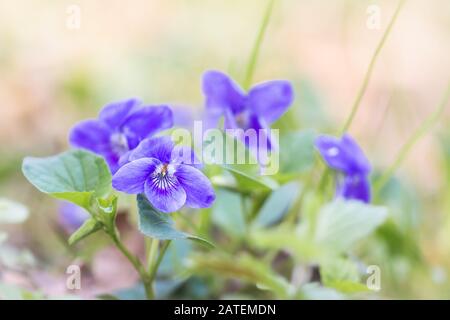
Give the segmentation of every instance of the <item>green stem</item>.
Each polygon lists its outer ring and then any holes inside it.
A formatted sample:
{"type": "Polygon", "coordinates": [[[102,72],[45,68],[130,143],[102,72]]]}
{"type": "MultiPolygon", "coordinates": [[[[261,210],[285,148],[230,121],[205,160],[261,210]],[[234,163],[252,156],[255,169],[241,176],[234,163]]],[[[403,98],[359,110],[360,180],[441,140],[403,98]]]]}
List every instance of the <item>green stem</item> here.
{"type": "Polygon", "coordinates": [[[159,246],[159,240],[157,239],[152,239],[148,254],[148,257],[147,266],[150,274],[152,272],[153,266],[155,262],[155,258],[157,254],[159,246]]]}
{"type": "Polygon", "coordinates": [[[360,104],[365,92],[371,77],[375,64],[380,53],[389,35],[406,0],[400,0],[397,7],[395,12],[390,21],[388,26],[381,39],[372,57],[365,75],[363,82],[353,103],[350,114],[340,132],[340,136],[341,135],[346,132],[349,128],[359,108],[360,104]]]}
{"type": "Polygon", "coordinates": [[[271,14],[274,4],[275,0],[269,0],[267,8],[264,16],[255,42],[250,55],[244,80],[243,85],[245,89],[249,88],[252,82],[252,79],[258,56],[262,41],[264,37],[270,18],[271,14]]]}
{"type": "Polygon", "coordinates": [[[153,283],[160,265],[167,250],[171,242],[171,240],[167,240],[163,245],[156,261],[153,265],[152,269],[150,270],[149,279],[151,283],[153,283]]]}
{"type": "Polygon", "coordinates": [[[113,229],[106,232],[110,237],[115,245],[122,254],[126,257],[136,270],[140,276],[145,288],[146,295],[148,299],[154,299],[154,294],[151,281],[149,281],[149,278],[146,272],[144,267],[137,256],[133,255],[125,246],[120,239],[117,230],[113,229]]]}
{"type": "Polygon", "coordinates": [[[450,97],[450,81],[447,88],[441,101],[436,109],[422,124],[413,134],[400,151],[396,159],[388,169],[384,173],[374,184],[374,194],[376,197],[381,189],[391,177],[401,164],[407,156],[411,149],[422,136],[426,134],[441,117],[445,109],[448,104],[450,97]]]}

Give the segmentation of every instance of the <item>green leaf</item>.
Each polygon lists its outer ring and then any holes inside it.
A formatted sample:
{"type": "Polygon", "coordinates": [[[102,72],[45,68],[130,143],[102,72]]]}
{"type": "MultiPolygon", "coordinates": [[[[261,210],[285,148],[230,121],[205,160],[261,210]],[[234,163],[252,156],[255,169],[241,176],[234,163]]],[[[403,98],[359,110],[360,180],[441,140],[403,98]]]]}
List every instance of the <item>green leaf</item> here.
{"type": "Polygon", "coordinates": [[[311,282],[313,283],[308,283],[301,287],[298,299],[299,297],[300,299],[317,300],[341,300],[346,298],[343,294],[332,288],[323,287],[319,284],[315,282],[311,282]]]}
{"type": "Polygon", "coordinates": [[[267,176],[259,176],[239,170],[234,167],[226,165],[221,166],[226,170],[230,172],[236,180],[238,190],[251,191],[264,191],[269,192],[277,188],[278,184],[274,180],[267,176]]]}
{"type": "Polygon", "coordinates": [[[28,218],[29,212],[28,208],[21,204],[17,202],[4,198],[0,198],[0,224],[4,223],[11,224],[18,224],[24,222],[28,218]]]}
{"type": "Polygon", "coordinates": [[[69,245],[73,245],[86,237],[99,230],[102,226],[102,224],[94,219],[95,218],[90,218],[84,222],[82,226],[71,235],[68,241],[69,245]]]}
{"type": "Polygon", "coordinates": [[[107,194],[111,188],[111,175],[108,167],[103,158],[92,153],[84,150],[77,149],[68,151],[58,155],[46,158],[36,158],[28,157],[23,160],[22,170],[26,178],[38,189],[42,192],[49,194],[57,198],[70,201],[85,208],[88,208],[91,196],[101,197],[107,194]]]}
{"type": "Polygon", "coordinates": [[[287,298],[292,290],[291,286],[285,279],[274,272],[268,264],[258,259],[247,254],[235,255],[230,255],[211,251],[207,254],[197,255],[192,256],[192,262],[189,264],[190,272],[198,274],[203,274],[207,273],[227,278],[237,279],[254,284],[260,289],[273,291],[278,298],[287,298]]]}
{"type": "Polygon", "coordinates": [[[241,201],[241,196],[238,194],[227,190],[221,189],[216,190],[216,199],[212,209],[212,219],[215,224],[219,226],[223,229],[230,235],[237,237],[243,237],[246,233],[246,224],[242,208],[241,201]]]}
{"type": "Polygon", "coordinates": [[[311,130],[306,130],[289,133],[283,136],[280,141],[280,171],[284,173],[301,173],[312,168],[314,161],[314,141],[316,134],[311,130]]]}
{"type": "Polygon", "coordinates": [[[174,224],[169,214],[160,212],[153,207],[144,195],[140,194],[137,197],[139,216],[139,230],[146,236],[162,240],[168,240],[187,239],[198,242],[209,247],[215,247],[210,242],[204,239],[178,230],[174,228],[174,224]]]}
{"type": "Polygon", "coordinates": [[[283,216],[287,213],[293,202],[298,196],[299,192],[299,187],[297,183],[288,183],[273,192],[264,203],[257,216],[253,223],[253,227],[267,227],[274,224],[282,219],[283,216]]]}
{"type": "Polygon", "coordinates": [[[306,234],[293,229],[292,227],[284,226],[281,225],[274,228],[266,229],[255,229],[250,233],[248,237],[252,244],[257,248],[274,251],[281,250],[290,252],[294,257],[296,261],[304,263],[305,261],[313,263],[317,263],[324,254],[323,250],[312,241],[306,234]]]}
{"type": "Polygon", "coordinates": [[[360,274],[357,265],[353,262],[347,259],[341,258],[331,258],[321,263],[320,268],[321,282],[326,286],[337,290],[344,293],[350,293],[365,292],[369,291],[367,286],[360,282],[360,274]]]}
{"type": "Polygon", "coordinates": [[[358,241],[368,236],[379,226],[384,222],[387,217],[387,208],[375,206],[356,201],[346,201],[339,199],[324,206],[320,211],[317,218],[315,233],[315,240],[317,244],[326,248],[331,252],[338,254],[346,251],[353,247],[358,241]]]}
{"type": "Polygon", "coordinates": [[[255,157],[250,150],[246,147],[242,141],[223,132],[213,131],[208,133],[209,135],[205,138],[205,142],[203,148],[203,158],[205,162],[212,165],[214,164],[230,172],[236,181],[237,189],[245,191],[270,191],[278,187],[277,183],[269,177],[260,175],[260,167],[255,157]]]}

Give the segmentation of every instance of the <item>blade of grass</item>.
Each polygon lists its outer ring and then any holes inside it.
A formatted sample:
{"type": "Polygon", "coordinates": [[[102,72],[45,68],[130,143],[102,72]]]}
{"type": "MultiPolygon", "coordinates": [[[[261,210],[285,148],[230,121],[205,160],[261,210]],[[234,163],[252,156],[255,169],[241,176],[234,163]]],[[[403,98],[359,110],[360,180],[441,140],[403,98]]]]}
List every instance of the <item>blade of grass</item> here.
{"type": "Polygon", "coordinates": [[[246,72],[243,84],[244,88],[247,89],[250,87],[252,80],[253,75],[261,45],[269,22],[275,1],[273,0],[269,0],[263,19],[260,26],[258,34],[251,52],[247,66],[246,72]]]}
{"type": "Polygon", "coordinates": [[[375,50],[370,62],[367,70],[362,84],[353,103],[350,114],[340,132],[340,136],[341,135],[346,132],[349,128],[359,108],[362,99],[369,83],[375,64],[382,49],[391,31],[404,4],[407,0],[400,0],[396,9],[378,45],[375,50]]]}
{"type": "Polygon", "coordinates": [[[374,192],[375,198],[381,189],[391,177],[401,164],[407,156],[412,148],[427,132],[431,130],[433,126],[437,123],[442,116],[445,109],[449,103],[450,95],[450,81],[443,96],[443,97],[435,111],[421,124],[406,143],[404,144],[395,160],[389,168],[382,174],[380,178],[375,181],[374,186],[374,192]]]}

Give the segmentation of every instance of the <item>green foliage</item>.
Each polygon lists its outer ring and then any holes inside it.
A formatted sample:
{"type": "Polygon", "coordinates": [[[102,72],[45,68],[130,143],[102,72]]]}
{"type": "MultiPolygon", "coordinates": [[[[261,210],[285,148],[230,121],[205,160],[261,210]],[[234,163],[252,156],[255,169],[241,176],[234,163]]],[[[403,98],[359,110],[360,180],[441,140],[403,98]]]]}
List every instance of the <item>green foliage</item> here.
{"type": "Polygon", "coordinates": [[[59,199],[63,199],[74,203],[89,210],[91,202],[92,196],[101,197],[109,193],[111,188],[111,174],[103,158],[85,150],[71,150],[58,155],[46,158],[36,158],[28,157],[23,160],[22,170],[26,178],[38,189],[42,192],[49,194],[59,199]]]}
{"type": "Polygon", "coordinates": [[[315,158],[314,141],[316,134],[311,130],[305,130],[303,131],[291,132],[281,137],[280,142],[280,150],[284,151],[279,153],[280,159],[280,171],[285,174],[300,173],[304,172],[312,168],[315,158]]]}
{"type": "Polygon", "coordinates": [[[367,204],[357,201],[352,201],[336,200],[331,203],[326,205],[321,209],[317,218],[314,239],[317,244],[326,248],[332,253],[337,254],[344,252],[352,248],[360,240],[366,237],[385,221],[387,217],[387,209],[367,204]]]}
{"type": "Polygon", "coordinates": [[[268,227],[280,221],[283,217],[288,211],[294,201],[299,195],[299,187],[297,183],[292,182],[285,185],[272,192],[264,203],[252,225],[255,227],[268,227]]]}
{"type": "Polygon", "coordinates": [[[82,226],[71,235],[68,240],[69,245],[73,245],[91,234],[101,229],[102,225],[102,224],[93,218],[90,218],[84,222],[82,226]]]}
{"type": "Polygon", "coordinates": [[[231,173],[236,180],[236,185],[237,189],[246,192],[250,191],[251,192],[259,191],[268,192],[272,191],[277,188],[277,183],[272,179],[266,176],[259,176],[250,170],[244,171],[240,170],[228,165],[223,165],[222,167],[231,173]]]}
{"type": "Polygon", "coordinates": [[[213,206],[212,217],[213,222],[219,226],[228,234],[235,237],[242,238],[246,233],[246,228],[247,228],[241,200],[241,195],[227,190],[221,189],[216,190],[216,200],[213,206]]]}
{"type": "Polygon", "coordinates": [[[360,282],[360,274],[357,265],[352,261],[347,259],[341,258],[334,258],[332,259],[328,259],[322,262],[320,266],[320,272],[322,283],[327,287],[333,288],[341,292],[345,293],[349,293],[366,292],[370,290],[365,285],[360,282]]]}
{"type": "Polygon", "coordinates": [[[149,237],[161,240],[177,240],[186,239],[198,242],[209,247],[215,247],[210,242],[202,238],[175,229],[173,221],[171,219],[169,214],[160,212],[153,207],[144,195],[137,195],[137,201],[139,212],[139,230],[145,235],[149,237]]]}
{"type": "Polygon", "coordinates": [[[277,297],[284,298],[288,298],[291,292],[293,291],[290,285],[285,279],[278,275],[264,262],[247,254],[243,254],[238,256],[231,256],[224,253],[210,252],[209,254],[197,255],[193,256],[190,265],[190,271],[199,274],[212,273],[212,274],[231,279],[238,279],[247,282],[256,286],[262,290],[268,290],[274,293],[277,297]]]}

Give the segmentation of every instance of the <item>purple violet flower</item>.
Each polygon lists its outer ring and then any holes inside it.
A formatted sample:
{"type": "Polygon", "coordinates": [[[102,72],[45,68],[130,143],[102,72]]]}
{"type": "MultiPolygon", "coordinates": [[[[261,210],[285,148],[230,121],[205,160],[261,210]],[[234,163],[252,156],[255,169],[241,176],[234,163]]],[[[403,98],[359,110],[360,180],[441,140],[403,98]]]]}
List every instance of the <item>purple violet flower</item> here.
{"type": "MultiPolygon", "coordinates": [[[[224,116],[224,129],[235,129],[239,128],[244,130],[254,129],[257,133],[259,129],[269,129],[271,124],[277,120],[289,107],[293,101],[294,96],[292,87],[289,81],[277,80],[261,83],[254,86],[246,93],[240,88],[238,84],[225,74],[221,72],[212,70],[204,73],[202,86],[203,92],[206,98],[206,127],[216,127],[220,117],[224,116]]],[[[258,141],[258,146],[267,146],[268,149],[275,147],[268,134],[264,134],[267,140],[263,143],[258,141]]]]}
{"type": "Polygon", "coordinates": [[[58,213],[58,220],[60,225],[69,233],[71,233],[78,229],[90,216],[88,212],[84,209],[74,204],[69,202],[64,201],[60,203],[58,213]]]}
{"type": "Polygon", "coordinates": [[[315,143],[316,147],[329,167],[342,173],[342,176],[338,177],[336,188],[336,196],[348,199],[354,199],[369,203],[371,198],[370,185],[368,177],[371,170],[371,165],[361,149],[353,139],[348,134],[344,134],[340,139],[335,137],[324,135],[318,137],[315,143]]]}
{"type": "Polygon", "coordinates": [[[104,157],[108,164],[112,173],[116,172],[120,166],[126,162],[130,151],[137,147],[142,140],[156,133],[169,128],[173,127],[173,117],[171,109],[166,106],[144,106],[138,99],[131,99],[123,101],[114,102],[107,105],[100,111],[98,119],[89,119],[80,122],[73,127],[70,133],[69,140],[71,145],[75,147],[87,149],[104,157]]]}
{"type": "Polygon", "coordinates": [[[159,210],[166,213],[177,211],[184,205],[193,208],[205,208],[210,206],[215,199],[215,193],[209,180],[199,169],[199,162],[191,148],[183,146],[175,146],[170,137],[152,137],[142,141],[136,149],[131,152],[129,158],[130,162],[121,167],[113,176],[112,183],[114,188],[125,193],[134,194],[144,193],[152,205],[159,210]]]}

